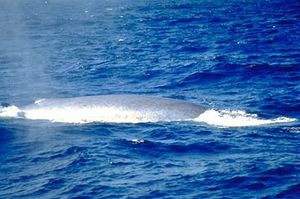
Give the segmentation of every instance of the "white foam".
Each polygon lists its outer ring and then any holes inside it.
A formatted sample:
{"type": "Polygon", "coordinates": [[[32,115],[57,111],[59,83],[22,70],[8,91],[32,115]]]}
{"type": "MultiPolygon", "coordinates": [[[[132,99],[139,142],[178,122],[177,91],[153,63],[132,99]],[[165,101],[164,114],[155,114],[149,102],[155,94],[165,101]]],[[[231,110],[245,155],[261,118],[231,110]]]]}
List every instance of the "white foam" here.
{"type": "Polygon", "coordinates": [[[206,111],[196,118],[193,120],[200,122],[204,122],[208,124],[217,126],[226,127],[238,127],[255,126],[272,124],[279,123],[284,123],[297,121],[294,118],[280,117],[273,119],[265,119],[257,118],[259,117],[255,114],[250,114],[240,110],[235,111],[225,110],[216,110],[212,109],[206,111]]]}
{"type": "Polygon", "coordinates": [[[142,139],[132,139],[131,142],[135,143],[133,144],[138,144],[143,143],[146,141],[142,139]]]}
{"type": "Polygon", "coordinates": [[[34,104],[39,104],[43,102],[44,101],[46,100],[43,98],[39,99],[38,99],[34,101],[34,104]]]}
{"type": "Polygon", "coordinates": [[[17,117],[20,115],[18,114],[22,112],[18,107],[11,105],[13,106],[4,107],[0,107],[0,117],[17,117]]]}

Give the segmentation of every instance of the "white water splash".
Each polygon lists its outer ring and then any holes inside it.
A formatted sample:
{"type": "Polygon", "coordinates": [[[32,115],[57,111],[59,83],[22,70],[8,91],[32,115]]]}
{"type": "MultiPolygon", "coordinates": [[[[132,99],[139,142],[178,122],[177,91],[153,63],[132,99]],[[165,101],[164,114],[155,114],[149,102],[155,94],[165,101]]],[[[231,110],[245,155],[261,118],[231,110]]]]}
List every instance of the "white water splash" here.
{"type": "Polygon", "coordinates": [[[34,101],[34,104],[39,104],[43,102],[44,101],[46,100],[43,98],[39,99],[38,99],[34,101]]]}
{"type": "Polygon", "coordinates": [[[134,139],[130,140],[132,143],[136,144],[140,144],[145,142],[145,140],[143,139],[134,139]]]}
{"type": "Polygon", "coordinates": [[[4,107],[0,107],[0,117],[19,117],[19,115],[22,111],[16,106],[11,105],[13,106],[4,107]]]}
{"type": "Polygon", "coordinates": [[[281,123],[293,122],[297,120],[293,118],[281,117],[280,117],[273,119],[265,119],[257,118],[259,117],[255,114],[250,114],[240,110],[236,111],[222,110],[216,110],[212,109],[206,111],[196,118],[193,120],[200,122],[204,122],[208,124],[217,126],[226,127],[239,127],[256,126],[272,124],[281,123]]]}

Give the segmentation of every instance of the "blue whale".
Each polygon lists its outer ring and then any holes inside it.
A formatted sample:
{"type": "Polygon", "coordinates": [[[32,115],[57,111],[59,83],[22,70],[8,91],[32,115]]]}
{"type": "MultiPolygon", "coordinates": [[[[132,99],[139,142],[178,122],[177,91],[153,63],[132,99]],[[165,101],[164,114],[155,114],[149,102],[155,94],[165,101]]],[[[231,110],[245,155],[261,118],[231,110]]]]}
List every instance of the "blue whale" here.
{"type": "Polygon", "coordinates": [[[84,122],[82,123],[91,122],[127,122],[131,123],[164,121],[162,122],[175,121],[192,120],[208,109],[204,107],[193,103],[180,100],[153,96],[133,95],[101,95],[97,96],[90,96],[70,98],[41,99],[30,105],[20,108],[21,112],[17,114],[29,119],[42,119],[65,122],[84,122]]]}
{"type": "Polygon", "coordinates": [[[272,119],[268,119],[258,118],[257,115],[247,113],[243,111],[216,110],[185,101],[168,98],[157,97],[153,96],[133,95],[101,95],[99,96],[92,96],[69,98],[62,98],[44,99],[36,100],[34,103],[24,107],[19,107],[5,103],[0,104],[0,117],[13,117],[37,120],[49,120],[54,122],[75,123],[89,123],[93,122],[110,123],[135,123],[156,122],[189,121],[202,122],[213,125],[227,127],[231,127],[254,126],[298,121],[294,118],[280,117],[272,119]]]}

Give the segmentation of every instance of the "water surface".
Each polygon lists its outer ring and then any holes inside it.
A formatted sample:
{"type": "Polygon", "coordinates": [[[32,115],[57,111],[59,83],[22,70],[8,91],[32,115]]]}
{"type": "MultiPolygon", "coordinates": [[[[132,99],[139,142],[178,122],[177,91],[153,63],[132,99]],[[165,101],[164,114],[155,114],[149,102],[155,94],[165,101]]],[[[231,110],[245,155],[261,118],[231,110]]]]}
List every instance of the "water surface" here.
{"type": "Polygon", "coordinates": [[[300,195],[300,144],[300,86],[300,45],[300,2],[295,0],[283,1],[241,1],[214,0],[194,1],[190,0],[180,1],[103,1],[89,0],[84,2],[74,1],[0,0],[0,101],[14,104],[21,107],[42,98],[58,98],[110,94],[131,94],[160,96],[180,99],[224,111],[243,111],[248,114],[257,114],[257,118],[268,119],[281,117],[296,118],[296,122],[255,126],[225,128],[201,122],[161,122],[137,124],[123,123],[102,123],[80,124],[55,123],[48,121],[5,118],[0,118],[0,198],[140,198],[296,198],[300,195]]]}

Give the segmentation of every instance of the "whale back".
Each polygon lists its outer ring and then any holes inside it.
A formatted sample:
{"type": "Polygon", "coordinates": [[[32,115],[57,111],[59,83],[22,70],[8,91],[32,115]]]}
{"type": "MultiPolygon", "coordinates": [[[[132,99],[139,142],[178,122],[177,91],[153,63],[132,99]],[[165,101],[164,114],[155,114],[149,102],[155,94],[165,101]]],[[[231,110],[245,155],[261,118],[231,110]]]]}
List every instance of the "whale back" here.
{"type": "MultiPolygon", "coordinates": [[[[51,115],[56,114],[56,117],[61,117],[58,114],[68,117],[72,114],[75,118],[74,114],[86,115],[89,121],[93,116],[93,120],[109,121],[108,122],[114,121],[114,119],[120,119],[126,122],[132,119],[137,122],[168,121],[174,121],[194,119],[207,109],[193,103],[167,98],[150,96],[130,95],[101,95],[99,96],[90,96],[70,98],[58,98],[37,100],[35,103],[24,108],[24,112],[29,116],[38,117],[32,115],[39,113],[45,113],[45,117],[49,117],[51,115]]],[[[41,118],[44,119],[50,119],[48,118],[41,118]]]]}

